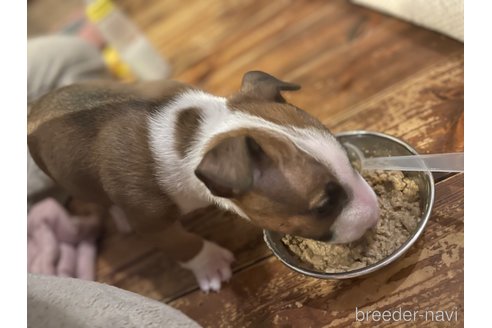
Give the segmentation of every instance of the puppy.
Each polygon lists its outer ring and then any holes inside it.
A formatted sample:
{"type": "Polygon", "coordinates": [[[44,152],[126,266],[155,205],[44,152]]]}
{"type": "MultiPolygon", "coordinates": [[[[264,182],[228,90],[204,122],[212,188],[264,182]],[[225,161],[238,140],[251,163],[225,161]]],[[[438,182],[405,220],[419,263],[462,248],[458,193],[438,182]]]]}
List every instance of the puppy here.
{"type": "Polygon", "coordinates": [[[171,257],[193,272],[202,291],[219,290],[222,282],[230,278],[233,255],[227,250],[183,229],[179,218],[196,210],[213,204],[239,215],[259,227],[334,243],[344,243],[356,240],[377,223],[378,205],[375,193],[351,165],[344,149],[322,123],[302,110],[286,102],[280,92],[300,89],[299,85],[283,82],[263,72],[253,71],[244,75],[240,91],[228,98],[218,97],[188,85],[173,81],[146,82],[132,85],[113,82],[96,82],[69,86],[51,92],[33,104],[28,120],[28,146],[33,158],[42,170],[73,196],[110,208],[115,215],[126,216],[137,233],[151,241],[171,257]]]}

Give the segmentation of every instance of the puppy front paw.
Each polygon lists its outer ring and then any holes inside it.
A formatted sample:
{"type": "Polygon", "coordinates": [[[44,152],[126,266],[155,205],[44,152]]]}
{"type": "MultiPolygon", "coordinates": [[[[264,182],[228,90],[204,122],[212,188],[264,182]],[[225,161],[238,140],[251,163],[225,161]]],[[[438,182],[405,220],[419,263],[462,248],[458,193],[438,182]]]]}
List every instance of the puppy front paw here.
{"type": "Polygon", "coordinates": [[[228,281],[232,274],[230,265],[234,260],[233,254],[228,250],[217,245],[217,244],[204,240],[204,245],[198,254],[190,260],[184,263],[180,263],[182,267],[189,269],[193,272],[202,291],[208,292],[211,290],[216,291],[220,290],[222,282],[228,281]]]}

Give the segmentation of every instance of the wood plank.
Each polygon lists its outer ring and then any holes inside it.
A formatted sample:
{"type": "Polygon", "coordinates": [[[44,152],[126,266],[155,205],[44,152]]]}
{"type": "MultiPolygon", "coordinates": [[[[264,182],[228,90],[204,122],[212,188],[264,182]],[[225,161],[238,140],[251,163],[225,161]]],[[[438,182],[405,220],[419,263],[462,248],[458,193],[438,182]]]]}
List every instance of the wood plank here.
{"type": "MultiPolygon", "coordinates": [[[[436,185],[436,201],[431,218],[423,234],[416,244],[402,258],[385,268],[366,277],[342,281],[317,279],[304,276],[289,269],[275,258],[271,257],[236,274],[228,286],[218,293],[208,294],[197,291],[169,303],[206,327],[346,327],[350,326],[365,327],[374,327],[374,322],[359,322],[355,326],[355,307],[365,311],[397,310],[401,306],[404,310],[437,311],[457,311],[457,321],[440,323],[439,327],[459,327],[463,325],[463,271],[464,233],[463,214],[463,199],[464,193],[463,174],[458,174],[436,185]]],[[[383,327],[435,327],[436,323],[418,317],[416,321],[404,322],[378,322],[383,327]]]]}
{"type": "Polygon", "coordinates": [[[155,40],[155,45],[169,56],[175,70],[178,74],[191,65],[206,56],[211,58],[221,54],[230,55],[230,53],[221,50],[231,49],[234,54],[229,58],[229,62],[240,54],[244,54],[255,47],[254,43],[259,41],[266,44],[280,34],[289,22],[296,18],[302,20],[310,17],[321,8],[323,12],[334,9],[332,5],[324,5],[319,2],[308,3],[301,1],[292,2],[286,1],[254,1],[216,2],[190,1],[184,6],[175,6],[171,10],[167,2],[155,2],[146,9],[135,8],[129,3],[121,2],[123,7],[145,31],[151,40],[155,40]],[[148,17],[151,12],[160,14],[162,19],[154,19],[150,25],[148,17]]]}
{"type": "Polygon", "coordinates": [[[294,97],[295,103],[313,114],[343,111],[348,107],[382,90],[396,82],[447,57],[450,53],[463,51],[463,44],[435,33],[361,7],[355,6],[346,1],[260,1],[215,2],[211,2],[204,8],[201,2],[191,1],[185,6],[175,6],[172,10],[168,2],[151,2],[146,6],[137,6],[129,1],[120,1],[124,8],[128,9],[133,18],[142,25],[149,20],[147,15],[163,15],[162,19],[153,19],[151,25],[145,25],[145,31],[157,47],[171,61],[174,71],[173,77],[194,84],[219,95],[229,95],[238,89],[242,75],[249,69],[263,69],[287,80],[292,80],[303,85],[303,91],[294,97]]]}
{"type": "Polygon", "coordinates": [[[336,1],[329,3],[337,6],[337,11],[330,10],[325,6],[321,6],[314,17],[304,17],[300,15],[291,15],[295,21],[288,21],[284,29],[269,39],[253,38],[256,42],[248,43],[250,36],[261,35],[270,24],[249,31],[246,36],[240,34],[236,37],[240,42],[222,47],[220,43],[213,49],[213,53],[194,66],[179,74],[178,78],[195,83],[213,92],[223,95],[227,95],[237,90],[243,73],[251,69],[262,69],[277,75],[283,79],[295,81],[303,86],[303,90],[292,97],[296,104],[314,114],[342,111],[365,98],[374,94],[402,79],[443,59],[451,53],[462,50],[462,44],[395,19],[384,17],[367,10],[336,1]],[[235,48],[245,43],[250,47],[236,53],[235,48]]]}
{"type": "Polygon", "coordinates": [[[341,113],[323,117],[322,121],[335,132],[362,129],[384,132],[402,138],[422,153],[437,152],[455,152],[464,151],[464,58],[462,53],[448,57],[439,63],[412,76],[390,87],[371,98],[365,100],[341,113]]]}

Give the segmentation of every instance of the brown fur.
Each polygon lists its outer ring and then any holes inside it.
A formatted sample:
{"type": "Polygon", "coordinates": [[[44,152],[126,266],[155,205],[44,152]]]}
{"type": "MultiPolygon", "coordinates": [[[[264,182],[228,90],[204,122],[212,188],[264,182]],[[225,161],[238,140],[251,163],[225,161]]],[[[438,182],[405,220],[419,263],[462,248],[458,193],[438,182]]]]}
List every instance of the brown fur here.
{"type": "MultiPolygon", "coordinates": [[[[175,82],[168,82],[133,86],[116,83],[98,83],[74,85],[59,89],[47,95],[33,105],[28,121],[29,126],[28,143],[31,154],[37,165],[73,196],[105,206],[114,204],[122,208],[137,232],[147,236],[164,247],[170,247],[162,231],[175,230],[171,235],[179,234],[180,227],[175,227],[175,222],[179,215],[177,207],[159,187],[155,179],[155,164],[150,151],[148,136],[148,116],[152,114],[158,106],[172,99],[176,92],[186,90],[188,86],[175,82]],[[160,236],[155,236],[156,232],[161,232],[160,236]]],[[[201,245],[201,239],[189,237],[183,229],[184,242],[189,242],[195,254],[201,245]]],[[[190,257],[189,248],[185,247],[184,254],[173,254],[179,261],[190,257]]]]}
{"type": "Polygon", "coordinates": [[[185,157],[193,142],[196,137],[196,134],[200,124],[200,115],[197,109],[193,108],[189,108],[184,110],[179,113],[176,121],[175,136],[175,146],[181,157],[185,157]]]}
{"type": "Polygon", "coordinates": [[[28,122],[28,134],[30,134],[41,125],[46,122],[75,111],[83,111],[103,108],[108,105],[112,105],[117,106],[121,104],[127,104],[133,101],[138,101],[158,104],[167,102],[172,99],[176,93],[186,90],[193,89],[193,87],[174,81],[152,81],[135,84],[125,84],[106,81],[93,81],[89,83],[82,83],[59,89],[46,95],[40,99],[34,104],[30,104],[31,109],[35,107],[38,109],[29,111],[28,122]]]}
{"type": "Polygon", "coordinates": [[[287,103],[273,102],[258,100],[242,94],[238,94],[228,99],[228,106],[233,110],[244,112],[251,115],[259,117],[276,124],[283,126],[290,126],[302,128],[314,127],[320,129],[327,129],[324,125],[316,119],[308,114],[304,111],[292,105],[287,103]]]}

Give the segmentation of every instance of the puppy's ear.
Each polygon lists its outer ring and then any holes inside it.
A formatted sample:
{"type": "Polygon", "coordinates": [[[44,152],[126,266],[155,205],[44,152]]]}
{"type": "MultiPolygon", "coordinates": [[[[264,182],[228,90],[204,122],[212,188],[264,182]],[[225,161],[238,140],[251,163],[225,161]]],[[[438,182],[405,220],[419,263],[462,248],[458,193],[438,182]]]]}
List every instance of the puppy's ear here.
{"type": "Polygon", "coordinates": [[[245,95],[251,96],[251,97],[270,101],[285,102],[285,101],[280,92],[283,91],[293,91],[301,89],[299,85],[282,81],[262,71],[249,71],[243,77],[240,92],[245,95]]]}
{"type": "Polygon", "coordinates": [[[226,138],[206,153],[201,162],[195,171],[195,175],[206,185],[213,195],[226,198],[231,198],[242,194],[251,188],[253,182],[254,158],[248,138],[243,136],[226,138]]]}

